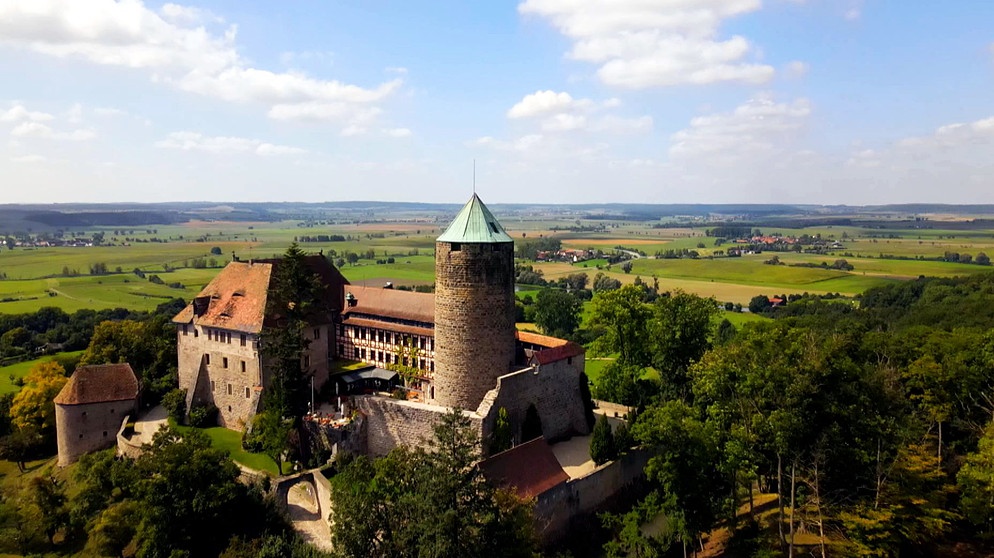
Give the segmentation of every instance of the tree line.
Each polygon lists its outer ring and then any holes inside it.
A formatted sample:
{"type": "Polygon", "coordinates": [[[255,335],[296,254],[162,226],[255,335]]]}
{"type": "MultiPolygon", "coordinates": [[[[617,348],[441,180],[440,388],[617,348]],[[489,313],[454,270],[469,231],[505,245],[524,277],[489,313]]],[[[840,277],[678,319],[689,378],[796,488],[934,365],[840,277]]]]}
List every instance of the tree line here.
{"type": "Polygon", "coordinates": [[[634,440],[652,453],[646,472],[652,491],[632,511],[606,519],[615,536],[605,549],[610,556],[655,556],[675,547],[690,553],[702,547],[702,537],[721,524],[731,528],[731,545],[750,555],[801,556],[800,531],[805,533],[803,552],[823,556],[882,556],[943,555],[954,542],[970,545],[983,555],[994,530],[994,348],[994,274],[951,279],[926,279],[868,290],[857,306],[818,299],[790,305],[797,310],[737,330],[726,322],[713,326],[714,301],[679,292],[647,302],[642,288],[631,286],[595,296],[591,321],[602,325],[605,333],[592,346],[594,352],[617,355],[617,362],[604,372],[594,394],[638,408],[631,430],[634,440]],[[760,514],[753,498],[772,493],[776,510],[771,519],[760,514]],[[643,527],[664,516],[665,529],[651,534],[643,527]]]}

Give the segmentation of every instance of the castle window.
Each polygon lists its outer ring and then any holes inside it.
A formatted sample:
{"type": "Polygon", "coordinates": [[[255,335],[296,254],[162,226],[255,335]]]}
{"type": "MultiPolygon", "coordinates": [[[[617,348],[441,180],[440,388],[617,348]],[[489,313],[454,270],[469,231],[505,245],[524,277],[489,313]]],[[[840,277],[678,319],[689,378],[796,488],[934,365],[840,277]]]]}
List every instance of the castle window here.
{"type": "Polygon", "coordinates": [[[246,398],[250,398],[250,390],[248,386],[246,386],[245,389],[245,396],[246,398]]]}
{"type": "Polygon", "coordinates": [[[193,333],[195,338],[197,338],[199,337],[199,333],[197,329],[195,328],[194,327],[193,333]]]}
{"type": "Polygon", "coordinates": [[[383,353],[382,351],[379,351],[377,360],[381,362],[382,362],[384,358],[383,353]]]}
{"type": "Polygon", "coordinates": [[[313,339],[317,340],[320,339],[320,329],[318,328],[314,328],[313,333],[313,339]]]}
{"type": "Polygon", "coordinates": [[[346,335],[345,331],[347,330],[346,329],[344,325],[340,325],[339,328],[339,335],[343,337],[346,335]]]}
{"type": "Polygon", "coordinates": [[[344,356],[345,353],[344,348],[344,344],[339,344],[338,347],[338,355],[343,356],[344,356]]]}
{"type": "Polygon", "coordinates": [[[187,324],[183,324],[182,328],[182,332],[184,336],[188,335],[188,328],[187,324]]]}
{"type": "Polygon", "coordinates": [[[107,431],[103,431],[103,437],[107,437],[108,432],[107,431]]]}
{"type": "Polygon", "coordinates": [[[222,367],[226,369],[228,368],[228,359],[227,357],[223,357],[222,362],[222,367]]]}
{"type": "Polygon", "coordinates": [[[242,373],[246,372],[246,363],[245,361],[241,361],[240,368],[241,366],[241,371],[242,373]]]}
{"type": "Polygon", "coordinates": [[[382,330],[378,332],[378,341],[382,343],[383,341],[384,343],[384,333],[382,330]]]}
{"type": "Polygon", "coordinates": [[[216,386],[215,381],[211,380],[210,384],[211,388],[211,392],[215,392],[216,390],[216,386]]]}
{"type": "Polygon", "coordinates": [[[305,368],[310,366],[310,356],[308,355],[304,355],[303,358],[303,365],[305,368]]]}
{"type": "Polygon", "coordinates": [[[229,404],[228,408],[228,412],[230,413],[232,412],[232,408],[229,404]]]}
{"type": "Polygon", "coordinates": [[[429,363],[430,367],[430,371],[433,372],[434,372],[435,368],[434,361],[432,361],[429,363]]]}
{"type": "Polygon", "coordinates": [[[356,361],[360,359],[360,349],[357,347],[353,347],[353,357],[356,361]]]}
{"type": "Polygon", "coordinates": [[[393,333],[389,332],[386,335],[387,343],[393,344],[393,333]]]}
{"type": "Polygon", "coordinates": [[[79,434],[79,439],[83,439],[84,434],[83,436],[83,434],[79,434]]]}
{"type": "Polygon", "coordinates": [[[568,357],[567,359],[567,363],[568,365],[572,365],[573,361],[573,357],[568,357]]]}
{"type": "Polygon", "coordinates": [[[212,340],[213,337],[212,330],[208,329],[206,330],[207,334],[208,340],[212,340]]]}
{"type": "Polygon", "coordinates": [[[115,411],[112,407],[109,412],[111,413],[109,414],[114,414],[115,411]]]}
{"type": "Polygon", "coordinates": [[[87,416],[87,412],[85,411],[83,411],[81,415],[82,417],[86,417],[87,416]]]}
{"type": "Polygon", "coordinates": [[[430,341],[430,350],[434,351],[435,349],[435,345],[434,338],[431,338],[430,341]]]}
{"type": "Polygon", "coordinates": [[[240,334],[240,346],[246,346],[246,341],[247,339],[245,334],[240,334]]]}
{"type": "Polygon", "coordinates": [[[205,362],[208,366],[210,363],[210,355],[209,353],[205,353],[204,358],[205,358],[205,362]]]}
{"type": "Polygon", "coordinates": [[[459,243],[453,243],[452,242],[450,251],[455,252],[461,251],[461,244],[459,243]]]}
{"type": "Polygon", "coordinates": [[[361,350],[361,357],[364,361],[366,358],[366,350],[367,349],[363,348],[361,350]]]}
{"type": "MultiPolygon", "coordinates": [[[[228,383],[227,386],[227,395],[232,395],[232,384],[228,383]]],[[[230,412],[230,408],[229,406],[229,410],[230,412]]]]}

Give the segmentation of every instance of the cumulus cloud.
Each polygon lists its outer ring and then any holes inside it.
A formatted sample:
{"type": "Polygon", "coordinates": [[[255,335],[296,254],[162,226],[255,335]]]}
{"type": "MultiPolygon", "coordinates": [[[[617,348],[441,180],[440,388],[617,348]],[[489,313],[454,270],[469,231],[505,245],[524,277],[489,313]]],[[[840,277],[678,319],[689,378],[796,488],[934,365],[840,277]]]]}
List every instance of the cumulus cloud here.
{"type": "Polygon", "coordinates": [[[787,103],[777,103],[771,96],[763,95],[749,100],[730,112],[710,114],[692,119],[689,127],[677,132],[671,136],[670,156],[677,158],[716,157],[729,158],[750,157],[764,153],[770,153],[786,146],[797,132],[803,128],[811,111],[810,102],[803,98],[787,103]]]}
{"type": "Polygon", "coordinates": [[[648,116],[642,116],[634,119],[619,117],[607,112],[620,106],[620,100],[613,98],[600,102],[584,98],[576,99],[567,92],[557,92],[550,90],[545,90],[526,95],[506,112],[509,119],[537,123],[541,132],[566,132],[583,130],[610,133],[626,133],[652,130],[652,119],[648,116]]]}
{"type": "Polygon", "coordinates": [[[0,111],[0,122],[15,122],[26,121],[41,122],[53,120],[55,117],[48,113],[34,111],[30,111],[23,105],[19,103],[15,103],[9,109],[0,111]]]}
{"type": "MultiPolygon", "coordinates": [[[[0,112],[0,122],[5,122],[13,125],[10,131],[10,136],[14,138],[35,138],[74,141],[87,141],[96,137],[95,131],[88,129],[76,129],[69,131],[62,131],[54,129],[52,125],[56,119],[52,114],[29,110],[23,104],[15,103],[10,108],[0,112]]],[[[73,124],[78,124],[81,119],[82,108],[77,104],[71,107],[66,113],[66,120],[73,124]]]]}
{"type": "Polygon", "coordinates": [[[517,7],[521,14],[544,18],[574,43],[568,57],[599,65],[597,76],[606,84],[635,89],[686,84],[708,84],[722,82],[766,83],[776,73],[772,67],[755,61],[756,53],[752,44],[743,36],[719,37],[719,27],[724,20],[758,10],[761,6],[760,0],[620,0],[612,2],[591,2],[587,0],[526,0],[517,7]]]}
{"type": "Polygon", "coordinates": [[[399,87],[401,80],[395,79],[372,88],[316,78],[297,72],[278,72],[252,67],[236,49],[237,26],[232,25],[220,30],[213,30],[219,19],[202,10],[170,3],[157,12],[148,8],[139,0],[15,0],[0,4],[0,43],[60,58],[77,59],[97,64],[147,70],[155,82],[168,84],[182,90],[227,101],[260,103],[270,107],[270,116],[275,118],[312,120],[317,119],[349,122],[349,111],[340,107],[366,109],[390,95],[399,87]]]}
{"type": "Polygon", "coordinates": [[[591,101],[586,99],[574,100],[568,92],[556,92],[549,90],[545,90],[526,95],[523,99],[510,108],[506,116],[513,119],[534,117],[554,113],[562,113],[586,108],[592,105],[591,101]]]}
{"type": "Polygon", "coordinates": [[[189,151],[199,151],[216,154],[253,153],[260,156],[281,155],[297,155],[307,153],[305,149],[289,146],[272,144],[255,139],[227,136],[206,136],[197,132],[183,131],[169,134],[166,139],[156,142],[156,147],[189,151]]]}

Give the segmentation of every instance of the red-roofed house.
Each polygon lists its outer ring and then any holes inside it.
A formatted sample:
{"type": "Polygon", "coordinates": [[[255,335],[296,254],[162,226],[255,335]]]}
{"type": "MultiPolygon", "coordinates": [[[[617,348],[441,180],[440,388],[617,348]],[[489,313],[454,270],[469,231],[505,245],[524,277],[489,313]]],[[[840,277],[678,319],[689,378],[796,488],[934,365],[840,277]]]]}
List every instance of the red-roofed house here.
{"type": "Polygon", "coordinates": [[[58,458],[58,465],[67,466],[86,453],[113,446],[116,440],[116,434],[125,417],[135,409],[139,392],[139,383],[129,364],[110,364],[78,367],[55,399],[58,458]]]}

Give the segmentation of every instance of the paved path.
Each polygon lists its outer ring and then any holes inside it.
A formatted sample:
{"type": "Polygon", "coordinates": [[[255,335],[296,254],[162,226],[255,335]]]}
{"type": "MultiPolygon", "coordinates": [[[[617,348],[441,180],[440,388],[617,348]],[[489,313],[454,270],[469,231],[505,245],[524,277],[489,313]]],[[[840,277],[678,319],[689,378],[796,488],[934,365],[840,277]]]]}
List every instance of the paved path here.
{"type": "Polygon", "coordinates": [[[327,521],[322,516],[322,512],[314,485],[310,482],[301,482],[290,488],[287,498],[288,511],[295,528],[307,542],[322,550],[331,551],[330,529],[327,521]]]}
{"type": "Polygon", "coordinates": [[[134,425],[135,435],[134,441],[141,444],[151,443],[153,436],[168,420],[168,412],[160,405],[152,409],[136,420],[134,425]]]}

